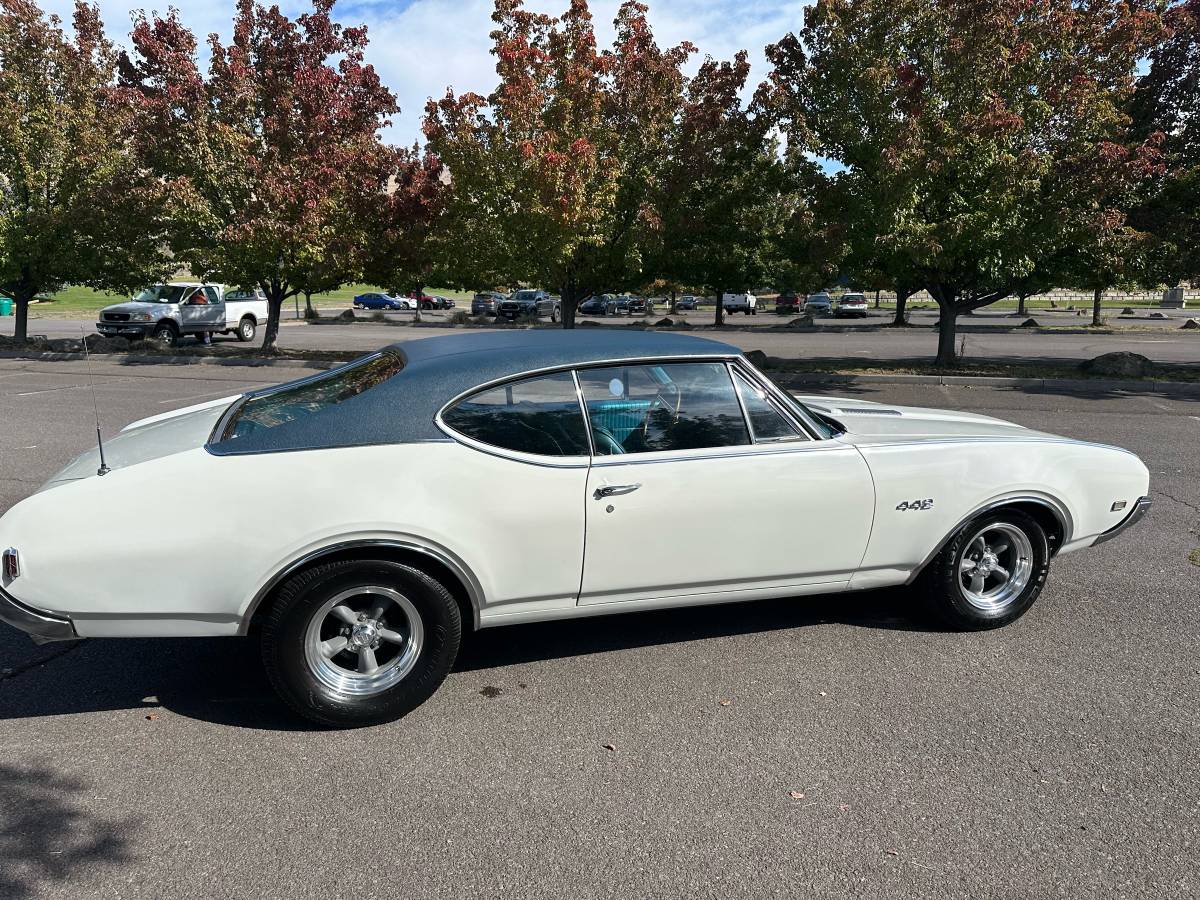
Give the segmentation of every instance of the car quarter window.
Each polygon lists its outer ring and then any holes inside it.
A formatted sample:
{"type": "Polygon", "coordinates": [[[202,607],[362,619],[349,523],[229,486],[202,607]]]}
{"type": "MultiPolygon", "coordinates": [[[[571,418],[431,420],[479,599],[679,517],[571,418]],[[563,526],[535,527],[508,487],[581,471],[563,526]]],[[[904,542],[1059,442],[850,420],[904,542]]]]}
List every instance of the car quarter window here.
{"type": "Polygon", "coordinates": [[[734,372],[734,380],[752,429],[754,441],[761,442],[796,439],[803,436],[799,430],[777,409],[763,389],[752,383],[740,373],[734,372]]]}
{"type": "Polygon", "coordinates": [[[630,365],[583,369],[578,372],[588,413],[596,456],[675,450],[685,450],[747,445],[751,440],[729,372],[723,363],[665,363],[656,365],[630,365]]]}
{"type": "Polygon", "coordinates": [[[586,430],[573,377],[569,371],[512,382],[484,390],[467,397],[445,412],[441,420],[456,432],[486,444],[518,452],[547,456],[587,456],[589,452],[586,430]]]}

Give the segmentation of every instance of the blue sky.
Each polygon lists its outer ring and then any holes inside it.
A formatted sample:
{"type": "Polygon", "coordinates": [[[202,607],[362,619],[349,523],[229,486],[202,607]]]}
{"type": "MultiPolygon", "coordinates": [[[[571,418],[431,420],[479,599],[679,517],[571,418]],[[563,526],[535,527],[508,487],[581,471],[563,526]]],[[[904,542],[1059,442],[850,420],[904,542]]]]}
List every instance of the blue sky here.
{"type": "MultiPolygon", "coordinates": [[[[495,84],[494,64],[489,52],[492,0],[342,0],[335,9],[335,18],[347,25],[367,24],[371,43],[367,57],[399,99],[402,110],[385,136],[395,143],[410,143],[419,136],[419,122],[427,96],[441,96],[449,85],[459,92],[471,90],[486,94],[495,84]]],[[[800,31],[805,0],[645,0],[660,47],[690,39],[701,53],[725,59],[740,49],[748,50],[753,64],[752,81],[761,78],[766,71],[762,48],[790,30],[800,31]]],[[[178,8],[182,19],[201,39],[214,30],[227,39],[235,6],[234,0],[162,0],[157,4],[131,0],[97,0],[112,40],[127,45],[131,7],[165,10],[169,4],[178,8]]],[[[601,45],[612,42],[611,25],[619,0],[594,0],[591,4],[601,45]]],[[[527,8],[556,14],[566,8],[569,0],[527,0],[527,8]]],[[[40,0],[43,8],[69,19],[72,0],[40,0]]],[[[296,15],[310,6],[300,0],[275,0],[288,15],[296,15]]]]}

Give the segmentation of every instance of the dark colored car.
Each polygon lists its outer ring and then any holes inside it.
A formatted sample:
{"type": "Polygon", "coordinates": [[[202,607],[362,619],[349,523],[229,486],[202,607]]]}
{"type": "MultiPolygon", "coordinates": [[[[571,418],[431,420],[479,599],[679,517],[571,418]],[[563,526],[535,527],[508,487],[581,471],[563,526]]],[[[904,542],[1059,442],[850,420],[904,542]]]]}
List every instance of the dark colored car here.
{"type": "Polygon", "coordinates": [[[607,315],[609,311],[610,298],[606,295],[593,296],[579,305],[578,310],[581,314],[601,316],[607,315]]]}
{"type": "Polygon", "coordinates": [[[471,309],[472,315],[496,314],[498,305],[506,299],[506,295],[493,291],[478,292],[473,297],[471,309]]]}
{"type": "Polygon", "coordinates": [[[546,291],[538,289],[523,289],[515,292],[508,298],[499,304],[496,311],[497,316],[513,321],[525,316],[536,316],[540,318],[548,318],[553,322],[559,321],[561,310],[560,300],[549,295],[546,291]]]}
{"type": "Polygon", "coordinates": [[[355,309],[376,310],[404,310],[414,308],[411,301],[381,293],[372,292],[358,295],[354,297],[352,305],[355,309]]]}
{"type": "Polygon", "coordinates": [[[777,313],[799,313],[801,304],[799,296],[794,291],[783,291],[777,297],[775,303],[777,313]]]}
{"type": "Polygon", "coordinates": [[[676,300],[676,310],[699,310],[702,298],[693,295],[683,295],[676,300]]]}
{"type": "Polygon", "coordinates": [[[626,297],[625,312],[630,315],[646,315],[653,312],[654,308],[653,302],[647,298],[634,296],[626,297]]]}
{"type": "Polygon", "coordinates": [[[423,292],[411,291],[404,296],[419,304],[422,310],[447,309],[455,307],[454,301],[447,298],[431,295],[423,292]]]}

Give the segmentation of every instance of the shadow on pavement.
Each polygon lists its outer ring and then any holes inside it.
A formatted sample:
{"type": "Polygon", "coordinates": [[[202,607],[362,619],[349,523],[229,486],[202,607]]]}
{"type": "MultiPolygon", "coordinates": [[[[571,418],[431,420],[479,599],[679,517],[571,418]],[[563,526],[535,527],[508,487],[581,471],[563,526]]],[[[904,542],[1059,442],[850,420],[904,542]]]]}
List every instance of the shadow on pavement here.
{"type": "MultiPolygon", "coordinates": [[[[109,710],[138,710],[150,714],[160,707],[190,718],[235,727],[288,731],[311,731],[314,727],[293,715],[277,701],[265,677],[253,641],[227,638],[201,639],[145,639],[81,641],[74,650],[23,670],[19,675],[0,680],[0,721],[109,710]]],[[[454,671],[469,671],[567,657],[835,623],[858,627],[926,631],[924,624],[908,616],[914,597],[903,588],[882,591],[717,605],[584,618],[483,630],[466,636],[454,671]]]]}
{"type": "Polygon", "coordinates": [[[124,864],[131,860],[127,842],[137,823],[108,821],[85,809],[86,783],[37,768],[24,768],[3,764],[0,768],[0,897],[12,900],[43,895],[49,885],[66,883],[84,866],[124,864]]]}

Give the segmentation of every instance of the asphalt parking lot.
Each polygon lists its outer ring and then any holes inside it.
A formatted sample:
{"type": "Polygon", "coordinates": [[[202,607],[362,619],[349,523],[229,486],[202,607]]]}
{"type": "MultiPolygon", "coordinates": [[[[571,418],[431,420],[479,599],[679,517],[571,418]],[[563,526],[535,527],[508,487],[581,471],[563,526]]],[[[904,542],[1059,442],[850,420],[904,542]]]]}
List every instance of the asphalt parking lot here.
{"type": "MultiPolygon", "coordinates": [[[[1187,557],[1200,543],[1200,489],[1195,480],[1200,402],[1155,395],[1050,394],[1001,389],[874,385],[829,390],[885,401],[976,410],[1063,434],[1127,446],[1151,469],[1154,508],[1137,528],[1105,546],[1057,559],[1046,591],[1026,618],[1001,631],[970,635],[935,632],[910,615],[907,591],[669,611],[484,631],[468,640],[455,671],[430,701],[398,724],[352,732],[311,731],[277,706],[246,643],[238,640],[94,641],[39,647],[0,624],[0,897],[898,897],[1195,897],[1200,836],[1200,570],[1187,557]]],[[[91,398],[82,364],[0,360],[0,513],[92,442],[91,398]]],[[[305,373],[298,369],[96,363],[96,391],[106,434],[137,418],[305,373]]],[[[176,535],[130,536],[182,554],[189,552],[185,509],[176,535]]],[[[796,542],[837,540],[816,522],[796,522],[796,542]]],[[[730,552],[730,523],[713,522],[713,552],[730,552]]],[[[213,485],[213,502],[227,504],[234,524],[237,502],[213,485]]]]}
{"type": "MultiPolygon", "coordinates": [[[[1181,320],[1196,310],[1172,310],[1170,318],[1163,320],[1138,319],[1131,323],[1110,318],[1115,333],[1078,332],[1073,329],[1091,320],[1063,312],[1036,314],[1042,324],[1072,329],[1068,331],[1032,333],[1013,328],[1017,321],[1006,313],[987,313],[961,318],[960,348],[968,361],[983,360],[1006,362],[1037,360],[1053,364],[1071,364],[1114,351],[1135,352],[1161,363],[1194,364],[1200,361],[1200,330],[1181,330],[1181,320]]],[[[869,320],[821,318],[820,325],[841,330],[806,332],[770,330],[787,321],[771,313],[730,316],[727,320],[731,327],[719,332],[701,332],[747,350],[762,350],[772,356],[810,360],[908,360],[928,363],[936,354],[938,336],[932,326],[937,316],[931,312],[914,313],[913,329],[879,328],[891,318],[873,313],[869,320]]],[[[452,332],[438,325],[446,322],[448,312],[423,312],[424,326],[411,328],[412,313],[386,313],[389,324],[360,321],[356,323],[307,325],[285,317],[279,335],[279,347],[290,349],[349,350],[369,351],[390,343],[434,336],[452,332]]],[[[28,331],[53,338],[80,337],[81,330],[94,331],[94,320],[31,319],[28,331]]],[[[681,318],[697,327],[710,325],[713,312],[707,309],[684,314],[681,318]]],[[[622,316],[586,319],[610,327],[628,325],[631,320],[622,316]]],[[[11,333],[10,319],[0,321],[0,334],[11,333]]],[[[238,345],[234,337],[217,337],[218,344],[238,345]]],[[[653,315],[645,321],[657,321],[661,316],[653,315]]]]}

